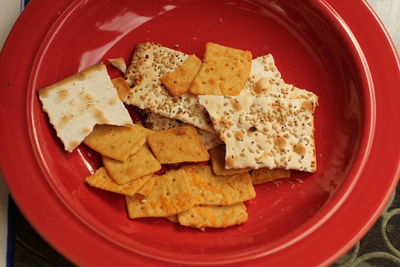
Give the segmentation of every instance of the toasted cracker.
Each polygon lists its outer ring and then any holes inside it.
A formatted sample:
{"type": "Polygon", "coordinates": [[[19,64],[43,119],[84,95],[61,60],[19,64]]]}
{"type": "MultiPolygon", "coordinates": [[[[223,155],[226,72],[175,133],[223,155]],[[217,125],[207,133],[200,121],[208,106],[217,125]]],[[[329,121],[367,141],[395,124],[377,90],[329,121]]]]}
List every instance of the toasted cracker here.
{"type": "Polygon", "coordinates": [[[135,194],[134,196],[126,198],[129,218],[152,217],[164,217],[176,214],[187,210],[195,204],[195,198],[191,193],[192,186],[184,170],[178,169],[180,170],[170,171],[161,176],[153,176],[150,181],[143,186],[143,191],[149,192],[145,195],[139,194],[135,194]]]}
{"type": "Polygon", "coordinates": [[[206,149],[209,150],[222,143],[222,141],[217,134],[208,132],[200,129],[197,129],[197,131],[206,149]]]}
{"type": "Polygon", "coordinates": [[[142,120],[144,127],[145,127],[154,131],[161,131],[173,128],[188,125],[178,120],[169,118],[166,117],[150,111],[151,110],[145,109],[145,110],[141,110],[141,114],[142,120]]]}
{"type": "Polygon", "coordinates": [[[241,224],[247,221],[248,217],[246,210],[246,206],[242,203],[230,205],[224,206],[215,206],[207,205],[195,206],[186,211],[178,214],[179,224],[190,227],[197,228],[203,231],[206,227],[213,228],[224,228],[235,225],[241,224]]]}
{"type": "Polygon", "coordinates": [[[198,196],[197,204],[212,205],[229,205],[245,201],[255,197],[255,192],[252,184],[250,175],[248,173],[226,176],[218,176],[213,173],[210,166],[204,165],[187,165],[180,168],[187,172],[187,174],[191,179],[191,183],[193,187],[192,194],[198,196]]]}
{"type": "Polygon", "coordinates": [[[93,174],[85,179],[88,184],[94,187],[104,190],[116,193],[130,196],[135,194],[152,176],[152,174],[141,177],[140,178],[125,184],[121,185],[114,182],[108,174],[105,168],[101,167],[93,174]]]}
{"type": "Polygon", "coordinates": [[[103,162],[104,166],[111,177],[116,183],[120,184],[124,184],[139,178],[146,175],[151,174],[161,169],[161,165],[154,157],[147,146],[145,145],[137,152],[131,155],[124,161],[120,161],[116,160],[103,156],[103,162]]]}
{"type": "Polygon", "coordinates": [[[262,169],[257,169],[252,171],[251,174],[252,183],[255,184],[261,184],[279,179],[288,178],[290,177],[290,170],[280,169],[273,169],[273,170],[266,168],[260,168],[262,169]]]}
{"type": "Polygon", "coordinates": [[[147,136],[154,131],[152,131],[143,127],[139,124],[128,127],[105,125],[96,125],[92,133],[84,139],[84,143],[94,150],[107,157],[118,160],[123,161],[127,159],[129,155],[136,153],[140,149],[141,149],[146,142],[147,136]]]}
{"type": "Polygon", "coordinates": [[[128,112],[120,100],[108,74],[105,65],[100,63],[47,87],[43,88],[39,90],[39,97],[43,105],[43,109],[49,116],[50,121],[56,130],[58,136],[64,144],[65,150],[70,152],[81,143],[86,136],[90,134],[93,128],[97,124],[106,124],[122,126],[133,124],[128,112]]]}
{"type": "Polygon", "coordinates": [[[119,58],[108,59],[109,62],[123,74],[126,73],[127,67],[125,61],[125,59],[121,57],[119,58]]]}
{"type": "Polygon", "coordinates": [[[265,167],[272,169],[281,168],[312,172],[316,172],[316,159],[314,139],[314,111],[317,104],[313,98],[305,99],[294,99],[267,97],[241,96],[237,97],[219,96],[199,96],[200,101],[207,109],[214,124],[215,129],[220,132],[220,137],[226,145],[226,168],[241,168],[250,167],[254,169],[265,167]],[[227,116],[224,114],[232,114],[227,116]]]}
{"type": "Polygon", "coordinates": [[[156,132],[148,136],[148,143],[158,161],[163,164],[179,163],[184,162],[200,162],[209,160],[209,155],[194,126],[180,126],[182,127],[173,128],[159,132],[156,132]]]}
{"type": "Polygon", "coordinates": [[[211,132],[215,132],[204,108],[198,102],[198,97],[190,94],[185,94],[175,97],[169,94],[169,92],[164,88],[159,79],[165,74],[176,70],[190,56],[181,52],[174,50],[152,43],[145,43],[138,45],[133,56],[125,77],[132,88],[127,96],[124,100],[125,103],[134,105],[142,109],[148,109],[156,113],[169,118],[177,119],[181,121],[195,126],[201,129],[211,132]]]}
{"type": "Polygon", "coordinates": [[[213,43],[207,43],[204,59],[200,69],[193,81],[190,87],[190,93],[198,95],[230,95],[234,96],[239,95],[245,85],[250,73],[252,56],[250,51],[245,51],[228,47],[213,43]]]}
{"type": "Polygon", "coordinates": [[[121,101],[122,100],[127,96],[127,95],[130,89],[128,83],[122,77],[119,77],[112,79],[113,86],[116,88],[118,95],[121,101]]]}
{"type": "Polygon", "coordinates": [[[200,59],[196,55],[192,55],[182,63],[183,64],[174,71],[167,74],[160,78],[160,80],[170,93],[171,95],[176,96],[189,92],[189,87],[194,78],[199,70],[202,63],[200,59]]]}
{"type": "Polygon", "coordinates": [[[215,147],[209,151],[211,157],[213,170],[216,175],[220,175],[223,176],[237,174],[248,172],[252,169],[251,168],[235,169],[226,169],[225,166],[225,146],[226,145],[222,144],[215,147]]]}
{"type": "MultiPolygon", "coordinates": [[[[184,123],[177,120],[168,118],[152,112],[148,110],[143,110],[141,114],[143,123],[145,127],[155,131],[161,131],[173,128],[188,125],[184,123]]],[[[197,131],[203,143],[207,150],[209,150],[218,145],[222,143],[218,135],[196,128],[197,131]]]]}
{"type": "Polygon", "coordinates": [[[173,223],[179,223],[178,217],[175,213],[174,215],[170,215],[165,217],[167,220],[173,223]]]}

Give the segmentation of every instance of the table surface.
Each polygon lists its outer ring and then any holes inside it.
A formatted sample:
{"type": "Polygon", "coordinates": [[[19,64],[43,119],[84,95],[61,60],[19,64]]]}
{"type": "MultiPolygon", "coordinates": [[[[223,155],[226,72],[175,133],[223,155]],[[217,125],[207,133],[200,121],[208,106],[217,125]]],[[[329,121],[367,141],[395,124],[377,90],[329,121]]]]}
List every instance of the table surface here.
{"type": "MultiPolygon", "coordinates": [[[[0,267],[3,263],[9,266],[74,266],[72,264],[48,245],[32,228],[9,197],[3,180],[0,177],[0,267]],[[11,237],[7,238],[7,232],[12,233],[11,237]],[[8,216],[8,224],[6,219],[8,216]]],[[[358,244],[333,265],[334,266],[400,266],[400,185],[398,185],[396,191],[387,207],[374,226],[358,244]]],[[[368,0],[387,28],[398,50],[400,49],[400,0],[368,0]]],[[[29,0],[0,0],[0,48],[17,17],[29,0]]]]}

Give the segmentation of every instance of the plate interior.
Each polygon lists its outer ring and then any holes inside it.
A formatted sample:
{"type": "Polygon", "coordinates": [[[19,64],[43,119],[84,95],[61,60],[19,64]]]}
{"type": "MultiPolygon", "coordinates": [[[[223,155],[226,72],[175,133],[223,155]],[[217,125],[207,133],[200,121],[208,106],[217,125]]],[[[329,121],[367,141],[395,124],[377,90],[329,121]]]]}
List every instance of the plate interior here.
{"type": "MultiPolygon", "coordinates": [[[[68,12],[49,32],[37,56],[37,63],[31,72],[30,116],[34,127],[30,129],[38,161],[49,183],[64,202],[81,220],[98,233],[127,249],[174,259],[176,251],[188,258],[201,259],[201,255],[218,255],[225,257],[259,251],[270,251],[280,245],[286,237],[306,229],[317,214],[327,212],[325,208],[346,179],[352,179],[349,175],[357,156],[363,130],[363,93],[351,53],[340,35],[318,9],[307,1],[207,1],[144,1],[139,4],[134,1],[99,1],[74,1],[68,12]],[[203,57],[205,43],[209,41],[237,48],[251,50],[254,57],[270,53],[274,56],[276,64],[286,82],[316,93],[320,99],[315,118],[318,171],[314,174],[292,172],[292,177],[279,182],[256,186],[257,198],[247,202],[249,220],[243,225],[220,230],[211,229],[204,232],[175,225],[162,218],[129,220],[126,215],[125,202],[122,196],[91,188],[85,184],[84,179],[99,166],[100,162],[96,153],[82,145],[72,153],[63,152],[62,146],[41,107],[36,93],[38,89],[51,84],[98,62],[111,58],[124,57],[128,63],[136,44],[149,41],[156,42],[168,47],[179,45],[178,50],[203,57]]],[[[110,69],[110,75],[115,78],[119,73],[110,69]]]]}

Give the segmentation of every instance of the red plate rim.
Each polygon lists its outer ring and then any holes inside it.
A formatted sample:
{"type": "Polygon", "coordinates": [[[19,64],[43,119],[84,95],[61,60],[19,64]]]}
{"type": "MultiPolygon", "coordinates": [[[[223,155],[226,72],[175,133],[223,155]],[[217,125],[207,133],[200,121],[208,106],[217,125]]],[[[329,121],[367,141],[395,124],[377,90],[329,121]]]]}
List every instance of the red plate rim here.
{"type": "MultiPolygon", "coordinates": [[[[362,81],[365,88],[369,88],[368,102],[372,104],[370,108],[365,110],[366,118],[370,118],[364,124],[367,129],[363,132],[361,156],[357,156],[356,165],[360,167],[353,172],[354,179],[346,181],[327,205],[323,208],[305,225],[289,236],[284,240],[292,240],[292,242],[278,242],[282,245],[275,245],[275,249],[266,251],[267,253],[254,252],[247,256],[241,255],[222,263],[233,262],[262,257],[287,247],[299,241],[316,230],[332,216],[342,205],[346,200],[357,183],[363,169],[368,160],[374,137],[375,130],[375,119],[376,115],[375,106],[374,86],[367,59],[364,55],[362,49],[350,28],[339,15],[333,7],[329,5],[328,1],[314,1],[315,5],[332,21],[335,20],[337,24],[342,25],[339,29],[345,38],[346,42],[354,53],[359,56],[355,59],[359,70],[363,75],[362,81]],[[329,208],[330,212],[321,212],[329,208]]],[[[388,200],[396,184],[396,179],[393,179],[392,183],[388,186],[388,190],[380,204],[363,228],[353,237],[341,251],[342,252],[354,244],[357,239],[365,233],[375,220],[388,200]]],[[[43,173],[48,173],[40,162],[44,160],[41,156],[40,150],[32,132],[34,121],[31,111],[33,107],[31,102],[33,91],[28,91],[27,105],[29,108],[26,113],[29,126],[28,126],[31,143],[36,145],[34,152],[43,173]]],[[[55,32],[61,28],[63,22],[68,16],[79,4],[80,0],[76,0],[70,3],[48,32],[45,39],[44,44],[48,44],[51,37],[55,32]]],[[[37,71],[40,64],[41,58],[45,53],[46,48],[43,44],[38,51],[34,61],[35,68],[31,71],[28,88],[35,88],[35,70],[37,71]]],[[[48,175],[45,175],[52,189],[63,202],[66,207],[79,218],[80,216],[75,213],[65,200],[60,193],[58,188],[52,182],[48,175]]],[[[388,40],[394,54],[398,66],[399,64],[393,44],[388,40]]],[[[398,165],[394,173],[394,178],[399,175],[400,169],[398,165]]],[[[15,191],[11,190],[18,203],[18,195],[15,191]]],[[[29,217],[29,211],[22,207],[25,214],[29,217]]],[[[330,257],[329,261],[338,256],[341,252],[330,257]]],[[[60,244],[55,244],[62,252],[63,250],[60,244]]],[[[35,226],[40,229],[38,222],[33,222],[35,226]]],[[[41,229],[42,234],[46,235],[45,229],[41,229]]],[[[151,253],[143,253],[149,256],[155,256],[151,253]]],[[[11,185],[11,179],[6,181],[11,185]]],[[[159,259],[168,260],[165,258],[156,257],[159,259]]],[[[135,250],[136,254],[142,252],[135,250]]],[[[381,30],[384,27],[380,24],[381,30]]],[[[374,20],[378,19],[374,16],[374,20]]],[[[10,176],[6,173],[6,177],[10,176]]],[[[97,231],[88,225],[93,230],[97,231]]]]}

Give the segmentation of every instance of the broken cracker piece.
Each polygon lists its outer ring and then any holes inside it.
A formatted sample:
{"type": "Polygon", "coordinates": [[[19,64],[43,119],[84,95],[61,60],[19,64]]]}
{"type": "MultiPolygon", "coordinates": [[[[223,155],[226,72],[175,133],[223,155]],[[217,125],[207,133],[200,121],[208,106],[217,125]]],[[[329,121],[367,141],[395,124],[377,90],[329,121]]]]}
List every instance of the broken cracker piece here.
{"type": "Polygon", "coordinates": [[[150,147],[158,161],[163,164],[169,164],[185,162],[200,162],[209,160],[209,155],[194,126],[180,126],[182,127],[173,128],[159,132],[154,133],[149,135],[147,140],[150,147]]]}
{"type": "Polygon", "coordinates": [[[193,81],[190,87],[190,93],[198,95],[228,95],[235,96],[240,94],[249,76],[252,60],[252,56],[250,51],[245,51],[228,47],[213,43],[207,43],[204,59],[200,69],[193,81]]]}
{"type": "Polygon", "coordinates": [[[186,171],[187,175],[191,178],[192,190],[192,195],[198,196],[197,204],[212,205],[228,205],[242,202],[254,198],[256,195],[249,173],[245,173],[226,176],[218,176],[213,173],[210,166],[202,165],[187,165],[180,168],[186,171]]]}
{"type": "Polygon", "coordinates": [[[138,124],[134,124],[133,126],[128,127],[105,125],[96,125],[92,133],[84,139],[84,143],[94,150],[105,156],[116,160],[125,161],[130,155],[135,153],[144,146],[148,135],[154,132],[145,128],[138,124]]]}
{"type": "Polygon", "coordinates": [[[85,179],[88,184],[94,187],[104,190],[116,193],[130,196],[134,195],[152,176],[152,174],[141,177],[140,178],[125,184],[121,185],[114,182],[108,174],[105,168],[101,167],[93,174],[85,179]]]}
{"type": "Polygon", "coordinates": [[[167,220],[173,223],[179,223],[178,217],[175,213],[175,215],[170,215],[165,217],[167,220]]]}
{"type": "Polygon", "coordinates": [[[247,221],[248,217],[246,210],[246,206],[242,203],[230,205],[224,206],[217,206],[205,205],[195,206],[186,211],[178,214],[178,220],[181,225],[199,229],[203,231],[206,227],[213,228],[224,228],[235,225],[241,224],[247,221]]]}
{"type": "Polygon", "coordinates": [[[276,169],[260,168],[262,169],[257,169],[252,171],[251,174],[252,183],[255,184],[261,184],[273,181],[278,179],[289,178],[290,176],[290,170],[280,169],[276,169]]]}
{"type": "Polygon", "coordinates": [[[120,101],[121,100],[122,102],[127,95],[130,89],[128,83],[122,77],[119,77],[112,79],[113,86],[116,88],[120,101]]]}
{"type": "Polygon", "coordinates": [[[65,150],[72,152],[84,139],[88,135],[92,132],[93,128],[96,124],[105,124],[121,126],[127,126],[133,124],[128,112],[119,98],[108,74],[104,64],[99,63],[50,86],[43,88],[39,90],[39,97],[43,105],[43,109],[48,115],[51,123],[56,130],[58,136],[64,144],[65,150]]]}
{"type": "Polygon", "coordinates": [[[149,183],[146,183],[142,188],[149,193],[145,195],[139,194],[135,194],[134,196],[126,198],[128,212],[129,218],[152,217],[165,217],[179,213],[189,209],[195,204],[195,198],[191,193],[191,185],[185,171],[181,169],[178,170],[170,171],[165,174],[166,175],[152,177],[149,183]]]}
{"type": "Polygon", "coordinates": [[[221,176],[228,175],[238,174],[241,173],[248,172],[252,169],[250,168],[234,169],[226,169],[225,166],[225,146],[226,145],[222,144],[215,147],[209,151],[211,157],[213,170],[216,175],[223,175],[221,176]]]}
{"type": "Polygon", "coordinates": [[[182,63],[183,64],[174,71],[166,74],[160,78],[160,80],[170,93],[171,95],[176,96],[189,92],[189,86],[199,70],[202,63],[200,59],[196,55],[192,55],[182,63]]]}
{"type": "Polygon", "coordinates": [[[125,74],[127,69],[126,63],[124,58],[121,57],[119,58],[108,59],[109,62],[123,74],[125,74]]]}
{"type": "Polygon", "coordinates": [[[222,141],[217,134],[208,132],[200,129],[197,129],[197,131],[206,149],[209,150],[222,143],[222,141]]]}
{"type": "Polygon", "coordinates": [[[102,157],[104,166],[112,179],[119,184],[124,184],[149,174],[156,172],[161,169],[160,163],[156,160],[151,152],[145,144],[139,151],[131,155],[124,161],[120,161],[109,158],[104,156],[102,157]]]}

